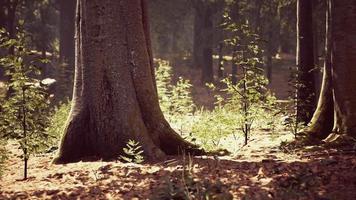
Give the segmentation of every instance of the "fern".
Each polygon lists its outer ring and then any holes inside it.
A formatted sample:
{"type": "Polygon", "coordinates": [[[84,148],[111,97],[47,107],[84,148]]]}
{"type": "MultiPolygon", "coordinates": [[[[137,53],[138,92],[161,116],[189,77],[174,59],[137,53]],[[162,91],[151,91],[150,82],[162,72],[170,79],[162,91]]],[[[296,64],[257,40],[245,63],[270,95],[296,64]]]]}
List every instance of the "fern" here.
{"type": "Polygon", "coordinates": [[[123,147],[123,151],[125,155],[121,155],[120,158],[125,161],[130,163],[134,163],[139,164],[143,162],[144,162],[143,151],[141,145],[137,142],[133,140],[129,140],[124,149],[123,147]]]}

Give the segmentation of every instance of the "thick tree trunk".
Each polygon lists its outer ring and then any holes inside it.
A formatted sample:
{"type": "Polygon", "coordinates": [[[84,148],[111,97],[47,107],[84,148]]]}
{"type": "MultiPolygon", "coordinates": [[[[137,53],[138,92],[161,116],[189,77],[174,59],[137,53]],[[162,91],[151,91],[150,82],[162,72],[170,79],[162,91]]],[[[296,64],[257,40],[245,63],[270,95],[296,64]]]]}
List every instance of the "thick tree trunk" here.
{"type": "Polygon", "coordinates": [[[298,77],[298,88],[297,95],[298,99],[297,108],[297,116],[298,122],[301,122],[307,125],[311,119],[312,115],[315,110],[315,101],[316,103],[315,95],[314,70],[315,66],[314,61],[313,34],[312,11],[312,1],[308,0],[298,0],[297,5],[297,15],[298,13],[297,22],[297,55],[298,77]]]}
{"type": "Polygon", "coordinates": [[[331,48],[330,43],[331,45],[330,22],[330,10],[328,7],[326,14],[326,30],[325,51],[326,53],[323,74],[322,85],[319,97],[317,108],[311,120],[309,127],[307,128],[308,138],[312,140],[321,140],[326,138],[332,130],[334,122],[334,110],[332,88],[331,53],[331,48]]]}
{"type": "Polygon", "coordinates": [[[356,100],[355,96],[356,90],[356,79],[353,77],[356,73],[356,39],[355,41],[356,27],[355,23],[356,15],[356,2],[347,0],[328,0],[329,13],[331,13],[327,19],[328,23],[327,28],[327,42],[328,54],[326,59],[322,90],[319,101],[318,108],[315,113],[310,128],[306,131],[309,133],[309,139],[322,139],[328,136],[325,140],[327,142],[337,141],[338,136],[345,135],[356,138],[356,100]]]}
{"type": "Polygon", "coordinates": [[[142,145],[146,159],[153,160],[163,158],[165,154],[179,154],[183,150],[198,153],[203,152],[184,140],[172,130],[162,113],[158,103],[158,98],[155,85],[154,72],[148,27],[146,0],[125,0],[121,1],[99,0],[78,0],[76,26],[76,64],[75,79],[72,108],[61,144],[58,157],[53,162],[58,163],[65,163],[78,161],[87,158],[99,158],[108,159],[115,158],[120,155],[128,140],[133,139],[137,141],[142,145]]]}
{"type": "Polygon", "coordinates": [[[356,100],[355,96],[356,92],[356,47],[356,1],[344,0],[332,0],[332,9],[331,20],[332,27],[331,31],[332,37],[332,50],[331,54],[332,60],[332,79],[334,102],[335,117],[334,132],[338,133],[351,135],[356,137],[356,100]]]}

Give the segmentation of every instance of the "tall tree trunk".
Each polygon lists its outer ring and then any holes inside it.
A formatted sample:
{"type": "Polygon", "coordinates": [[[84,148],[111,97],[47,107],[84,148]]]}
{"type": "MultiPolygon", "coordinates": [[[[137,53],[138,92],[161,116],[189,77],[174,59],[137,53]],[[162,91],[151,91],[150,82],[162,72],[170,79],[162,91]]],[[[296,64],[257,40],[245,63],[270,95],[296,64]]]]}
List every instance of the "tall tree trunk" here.
{"type": "Polygon", "coordinates": [[[332,79],[334,103],[335,118],[334,131],[335,133],[349,134],[356,137],[356,100],[355,96],[356,92],[356,47],[356,1],[344,0],[331,0],[332,4],[331,22],[332,26],[331,32],[332,36],[332,50],[331,54],[332,60],[332,79]]]}
{"type": "Polygon", "coordinates": [[[297,56],[298,78],[298,85],[297,96],[298,100],[297,107],[297,118],[298,122],[304,123],[306,125],[311,121],[312,115],[315,110],[315,89],[314,70],[315,66],[314,61],[313,34],[312,11],[312,1],[308,0],[298,0],[297,5],[297,56]]]}
{"type": "Polygon", "coordinates": [[[331,55],[331,42],[332,40],[330,32],[331,28],[330,27],[330,7],[328,7],[326,11],[326,29],[325,52],[326,52],[323,73],[322,85],[319,97],[317,108],[312,118],[309,126],[307,129],[309,139],[315,140],[321,140],[326,138],[332,130],[333,127],[334,117],[332,86],[331,55]]]}
{"type": "Polygon", "coordinates": [[[125,0],[121,1],[99,0],[78,0],[76,26],[76,63],[75,78],[72,108],[61,144],[58,157],[53,162],[58,163],[65,163],[78,161],[88,157],[110,159],[122,154],[122,150],[129,139],[134,139],[142,145],[146,158],[152,160],[163,158],[165,154],[177,154],[184,150],[199,153],[203,152],[184,140],[174,132],[164,117],[159,106],[155,83],[147,14],[146,0],[125,0]]]}
{"type": "Polygon", "coordinates": [[[75,43],[74,38],[75,22],[75,18],[76,0],[61,0],[60,3],[60,60],[62,69],[57,71],[65,74],[57,75],[59,76],[66,77],[66,82],[64,91],[59,89],[58,88],[57,94],[58,98],[55,99],[61,100],[65,97],[70,97],[72,94],[72,90],[74,70],[75,60],[75,43]]]}
{"type": "Polygon", "coordinates": [[[220,42],[218,48],[218,57],[219,55],[218,62],[218,78],[222,79],[224,76],[224,56],[223,52],[224,46],[224,42],[220,42]]]}
{"type": "Polygon", "coordinates": [[[203,32],[204,32],[203,42],[202,71],[202,77],[201,79],[202,83],[209,83],[213,82],[214,78],[213,67],[213,22],[212,9],[212,5],[206,5],[204,16],[203,32]]]}
{"type": "Polygon", "coordinates": [[[309,131],[309,138],[314,139],[322,139],[328,136],[325,141],[330,142],[337,139],[341,135],[347,135],[356,138],[356,99],[354,94],[356,93],[356,78],[354,77],[356,73],[356,42],[355,38],[356,28],[356,2],[347,0],[328,0],[329,14],[328,20],[329,24],[327,34],[327,46],[330,50],[327,56],[326,60],[322,91],[320,96],[318,108],[315,113],[309,131]],[[333,125],[332,134],[328,135],[331,131],[331,125],[333,121],[333,125]],[[330,118],[333,114],[335,119],[330,118]]]}
{"type": "Polygon", "coordinates": [[[196,1],[195,9],[194,22],[194,29],[193,48],[193,66],[200,69],[202,68],[203,52],[203,26],[204,22],[203,20],[204,18],[203,13],[204,13],[203,9],[203,5],[200,0],[196,1]]]}

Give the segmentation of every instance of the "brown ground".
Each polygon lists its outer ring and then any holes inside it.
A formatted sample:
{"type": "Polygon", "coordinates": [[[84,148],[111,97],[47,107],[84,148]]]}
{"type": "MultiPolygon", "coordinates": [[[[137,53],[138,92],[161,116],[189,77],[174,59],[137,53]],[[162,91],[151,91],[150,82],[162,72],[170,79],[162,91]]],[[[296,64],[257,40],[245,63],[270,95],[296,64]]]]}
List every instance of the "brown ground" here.
{"type": "MultiPolygon", "coordinates": [[[[280,141],[289,135],[282,135],[278,138],[271,139],[270,135],[262,135],[254,137],[248,146],[243,147],[238,155],[233,157],[194,157],[192,163],[193,175],[199,183],[206,179],[215,182],[220,181],[225,185],[221,187],[233,194],[234,199],[254,199],[258,200],[271,199],[312,199],[349,200],[356,199],[356,155],[354,150],[342,153],[334,150],[322,150],[315,152],[301,152],[293,154],[285,154],[278,148],[280,141]]],[[[20,180],[22,175],[22,163],[17,156],[18,151],[12,151],[4,176],[0,184],[0,199],[143,199],[155,199],[151,196],[158,193],[158,188],[167,186],[166,180],[173,179],[180,182],[182,178],[183,161],[182,157],[172,157],[170,161],[148,165],[125,164],[120,162],[85,162],[63,165],[51,165],[52,155],[44,155],[31,158],[29,168],[30,177],[27,181],[20,180]]],[[[11,144],[8,149],[16,149],[15,144],[11,144]]]]}

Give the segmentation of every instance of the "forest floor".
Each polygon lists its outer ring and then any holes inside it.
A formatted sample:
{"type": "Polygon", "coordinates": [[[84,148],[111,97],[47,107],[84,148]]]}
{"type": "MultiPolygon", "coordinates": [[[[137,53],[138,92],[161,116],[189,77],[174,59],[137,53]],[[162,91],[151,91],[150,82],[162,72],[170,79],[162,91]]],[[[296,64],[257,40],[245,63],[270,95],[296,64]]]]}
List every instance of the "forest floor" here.
{"type": "MultiPolygon", "coordinates": [[[[260,134],[253,137],[248,145],[243,147],[237,155],[233,156],[218,157],[200,156],[191,158],[187,157],[171,157],[167,162],[140,165],[136,164],[122,163],[118,161],[108,162],[84,162],[62,165],[56,165],[50,164],[54,154],[48,154],[31,157],[29,165],[29,180],[22,180],[22,163],[19,157],[19,152],[13,142],[8,149],[13,149],[7,162],[7,168],[0,183],[0,199],[158,199],[159,195],[177,194],[183,193],[187,185],[203,192],[204,188],[217,199],[229,199],[231,193],[234,199],[254,199],[258,200],[271,199],[289,199],[347,200],[356,199],[356,158],[355,151],[344,151],[319,148],[312,151],[296,151],[290,152],[284,151],[279,144],[286,139],[291,138],[288,133],[281,133],[278,137],[265,134],[260,134]],[[183,178],[183,173],[190,175],[191,179],[183,178]]],[[[199,199],[196,195],[193,199],[199,199]]]]}

